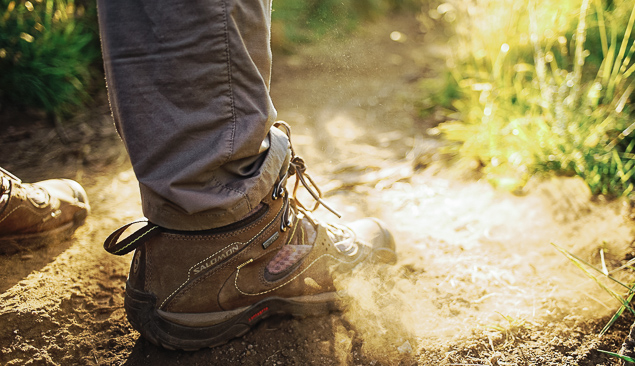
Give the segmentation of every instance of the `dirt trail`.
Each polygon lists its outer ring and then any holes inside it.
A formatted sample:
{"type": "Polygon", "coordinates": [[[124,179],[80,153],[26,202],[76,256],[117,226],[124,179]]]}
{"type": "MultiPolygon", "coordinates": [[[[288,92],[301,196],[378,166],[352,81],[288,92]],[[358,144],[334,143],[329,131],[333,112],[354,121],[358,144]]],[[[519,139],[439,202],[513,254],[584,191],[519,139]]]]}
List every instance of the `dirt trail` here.
{"type": "MultiPolygon", "coordinates": [[[[632,257],[633,225],[628,217],[631,209],[621,202],[595,202],[579,179],[567,178],[531,182],[522,198],[494,190],[485,182],[471,179],[478,174],[445,168],[435,149],[438,143],[425,137],[425,129],[435,121],[418,119],[413,106],[419,96],[416,80],[431,73],[440,48],[436,37],[422,34],[414,17],[399,16],[367,28],[350,39],[326,42],[300,49],[293,56],[276,56],[272,92],[281,119],[292,123],[294,149],[307,160],[310,171],[333,205],[349,220],[368,215],[379,217],[393,226],[400,257],[398,265],[352,279],[346,286],[353,299],[349,311],[316,318],[270,318],[253,331],[223,346],[191,353],[166,351],[144,341],[127,323],[123,309],[123,291],[130,258],[109,256],[101,249],[102,240],[115,228],[141,215],[136,182],[105,106],[79,118],[66,132],[70,142],[63,143],[45,126],[27,131],[17,126],[9,128],[0,146],[0,164],[28,181],[61,175],[80,180],[87,188],[94,209],[86,225],[77,232],[73,240],[30,252],[0,258],[0,364],[13,365],[337,365],[611,365],[616,363],[596,350],[617,350],[633,318],[625,315],[604,338],[596,337],[616,305],[549,244],[554,242],[598,264],[601,249],[610,270],[632,257]],[[390,39],[393,31],[402,32],[399,42],[390,39]],[[424,162],[429,168],[416,170],[424,162]]],[[[332,221],[327,211],[319,216],[332,221]]]]}

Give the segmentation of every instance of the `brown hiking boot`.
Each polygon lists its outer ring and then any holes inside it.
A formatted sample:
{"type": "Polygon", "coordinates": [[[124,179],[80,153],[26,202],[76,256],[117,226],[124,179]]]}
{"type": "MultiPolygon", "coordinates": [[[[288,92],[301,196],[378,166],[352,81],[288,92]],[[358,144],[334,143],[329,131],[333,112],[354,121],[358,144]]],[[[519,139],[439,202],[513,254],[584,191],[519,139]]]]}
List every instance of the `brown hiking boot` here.
{"type": "MultiPolygon", "coordinates": [[[[377,219],[364,219],[346,226],[323,224],[315,220],[294,198],[290,198],[285,187],[287,175],[296,175],[296,180],[310,187],[316,188],[304,171],[304,162],[293,154],[289,168],[251,216],[228,226],[199,232],[181,232],[162,228],[149,222],[143,227],[118,243],[118,238],[132,223],[118,229],[105,242],[105,250],[120,255],[136,249],[126,287],[125,306],[129,321],[143,336],[153,343],[171,349],[191,350],[217,346],[242,335],[261,320],[275,314],[288,314],[299,316],[323,314],[338,309],[345,289],[336,287],[337,277],[352,273],[354,268],[363,263],[393,263],[396,259],[393,237],[377,219]]],[[[315,192],[308,188],[320,203],[319,191],[315,192]]]]}
{"type": "Polygon", "coordinates": [[[83,188],[77,182],[66,179],[52,179],[30,184],[25,183],[4,169],[0,168],[0,253],[4,254],[16,252],[28,248],[35,248],[54,241],[66,239],[72,235],[76,228],[82,225],[90,210],[87,196],[83,188]]]}

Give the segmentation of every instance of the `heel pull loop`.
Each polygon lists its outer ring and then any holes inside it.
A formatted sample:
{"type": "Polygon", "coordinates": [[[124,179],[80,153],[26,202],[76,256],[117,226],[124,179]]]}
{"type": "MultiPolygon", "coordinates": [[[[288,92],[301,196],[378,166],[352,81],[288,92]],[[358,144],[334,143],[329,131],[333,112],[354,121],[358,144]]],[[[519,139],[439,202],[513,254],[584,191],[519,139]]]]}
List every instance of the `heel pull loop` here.
{"type": "Polygon", "coordinates": [[[114,231],[104,242],[104,249],[109,253],[120,256],[129,253],[134,250],[144,241],[139,240],[144,238],[147,239],[153,237],[161,232],[160,227],[147,221],[147,219],[140,219],[127,224],[114,231]],[[118,241],[119,237],[131,226],[140,223],[146,223],[146,225],[121,241],[118,241]]]}

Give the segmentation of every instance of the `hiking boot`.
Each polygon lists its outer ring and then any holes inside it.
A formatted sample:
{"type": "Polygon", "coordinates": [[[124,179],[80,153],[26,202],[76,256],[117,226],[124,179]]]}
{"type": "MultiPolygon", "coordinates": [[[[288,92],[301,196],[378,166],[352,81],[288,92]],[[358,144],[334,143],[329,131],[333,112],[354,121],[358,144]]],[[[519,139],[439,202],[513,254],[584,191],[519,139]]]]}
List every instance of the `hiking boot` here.
{"type": "Polygon", "coordinates": [[[339,309],[346,289],[337,287],[337,280],[354,272],[361,264],[392,263],[396,261],[393,237],[378,219],[362,219],[347,226],[322,223],[314,219],[306,208],[289,195],[285,187],[287,176],[296,175],[296,184],[303,183],[319,203],[323,203],[313,181],[305,174],[303,161],[292,153],[289,169],[285,169],[283,175],[256,209],[246,218],[229,226],[198,232],[184,232],[166,229],[146,221],[144,226],[128,237],[118,242],[119,237],[133,222],[112,233],[103,246],[111,253],[121,255],[135,250],[126,287],[125,309],[131,325],[151,342],[169,349],[191,350],[217,346],[242,335],[261,320],[276,314],[290,314],[296,316],[318,315],[339,309]]]}
{"type": "Polygon", "coordinates": [[[70,237],[77,228],[83,224],[90,210],[86,193],[79,183],[66,179],[52,179],[31,184],[25,183],[4,169],[0,168],[0,254],[13,253],[28,248],[35,248],[57,240],[62,240],[70,237]]]}

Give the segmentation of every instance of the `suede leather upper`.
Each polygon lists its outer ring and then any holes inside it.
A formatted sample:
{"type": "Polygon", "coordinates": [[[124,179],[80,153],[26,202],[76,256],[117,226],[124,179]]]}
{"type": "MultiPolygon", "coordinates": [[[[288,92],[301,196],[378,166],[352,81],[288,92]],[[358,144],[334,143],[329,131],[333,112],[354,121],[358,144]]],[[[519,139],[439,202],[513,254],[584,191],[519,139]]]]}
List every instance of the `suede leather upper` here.
{"type": "MultiPolygon", "coordinates": [[[[347,254],[337,249],[325,225],[310,222],[316,232],[315,241],[308,243],[303,221],[311,220],[302,213],[291,216],[292,225],[283,231],[281,223],[285,207],[283,198],[273,198],[270,193],[261,203],[261,208],[247,218],[229,227],[209,230],[204,232],[180,233],[166,230],[147,238],[139,237],[143,242],[137,249],[130,272],[129,284],[138,290],[154,294],[157,298],[157,309],[174,313],[205,313],[225,311],[247,306],[269,297],[290,298],[336,291],[334,279],[336,273],[348,271],[369,256],[373,243],[358,240],[358,249],[347,254]],[[285,274],[272,280],[265,278],[266,267],[284,245],[295,244],[313,244],[311,251],[285,274]]],[[[380,225],[373,221],[366,229],[368,237],[380,247],[395,248],[391,237],[382,237],[380,225]]]]}
{"type": "Polygon", "coordinates": [[[64,179],[53,179],[31,184],[22,183],[0,172],[0,178],[3,182],[3,186],[8,186],[4,191],[3,198],[0,203],[0,238],[45,235],[50,232],[58,230],[67,226],[72,226],[74,222],[81,220],[88,214],[89,207],[85,192],[77,182],[64,179]]]}

